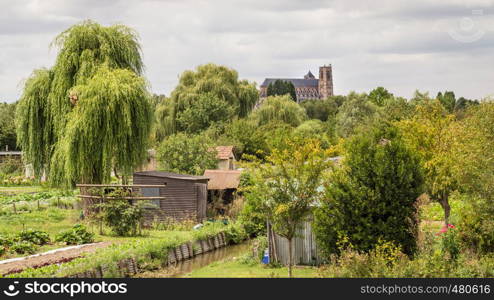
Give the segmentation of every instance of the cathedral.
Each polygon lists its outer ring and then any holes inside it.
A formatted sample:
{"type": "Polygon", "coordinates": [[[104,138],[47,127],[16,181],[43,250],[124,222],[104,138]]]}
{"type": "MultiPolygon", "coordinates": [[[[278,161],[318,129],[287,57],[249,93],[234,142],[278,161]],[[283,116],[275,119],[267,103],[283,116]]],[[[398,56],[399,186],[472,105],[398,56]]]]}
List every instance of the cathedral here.
{"type": "Polygon", "coordinates": [[[327,66],[321,66],[319,69],[319,79],[316,79],[310,70],[303,78],[266,78],[260,87],[260,98],[262,99],[267,97],[267,89],[269,84],[273,83],[277,80],[288,81],[294,85],[298,103],[308,99],[324,99],[333,95],[333,90],[332,67],[331,65],[327,66]]]}

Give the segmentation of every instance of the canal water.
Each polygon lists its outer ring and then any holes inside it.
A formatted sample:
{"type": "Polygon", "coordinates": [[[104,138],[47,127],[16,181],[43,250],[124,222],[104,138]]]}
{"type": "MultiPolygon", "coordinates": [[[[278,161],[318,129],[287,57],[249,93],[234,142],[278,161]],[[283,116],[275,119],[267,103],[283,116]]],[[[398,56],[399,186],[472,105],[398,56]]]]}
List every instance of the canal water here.
{"type": "Polygon", "coordinates": [[[251,251],[251,245],[248,241],[240,244],[220,248],[213,251],[198,255],[190,259],[179,262],[175,264],[159,270],[146,272],[138,274],[136,277],[146,278],[167,277],[181,277],[193,271],[204,267],[214,262],[240,256],[251,251]]]}

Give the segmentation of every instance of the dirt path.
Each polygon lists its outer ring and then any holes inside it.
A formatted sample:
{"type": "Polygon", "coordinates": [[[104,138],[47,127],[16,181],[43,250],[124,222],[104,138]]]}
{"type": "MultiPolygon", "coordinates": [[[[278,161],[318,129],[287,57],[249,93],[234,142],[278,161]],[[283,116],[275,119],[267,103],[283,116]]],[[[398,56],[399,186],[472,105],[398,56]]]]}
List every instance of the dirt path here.
{"type": "Polygon", "coordinates": [[[5,260],[0,262],[0,274],[4,275],[21,272],[23,270],[30,267],[33,268],[37,268],[53,264],[63,263],[81,257],[85,254],[94,252],[98,249],[106,247],[112,244],[111,242],[101,242],[97,243],[67,247],[25,257],[5,260]]]}

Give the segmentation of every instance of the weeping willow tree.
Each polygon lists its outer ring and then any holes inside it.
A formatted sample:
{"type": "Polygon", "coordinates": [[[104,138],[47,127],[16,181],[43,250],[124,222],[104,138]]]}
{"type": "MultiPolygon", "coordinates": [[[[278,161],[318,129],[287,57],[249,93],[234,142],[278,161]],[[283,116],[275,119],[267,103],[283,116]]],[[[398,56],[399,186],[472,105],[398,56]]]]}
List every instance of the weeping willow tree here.
{"type": "Polygon", "coordinates": [[[17,112],[17,132],[19,143],[23,150],[26,161],[32,164],[35,173],[38,177],[45,173],[50,181],[56,185],[71,185],[76,182],[91,183],[101,183],[109,181],[112,169],[126,176],[144,160],[152,122],[152,110],[146,81],[142,76],[143,66],[137,34],[131,29],[122,25],[105,27],[91,21],[85,21],[66,30],[54,40],[53,45],[59,49],[55,64],[51,69],[35,70],[26,82],[17,112]]]}
{"type": "MultiPolygon", "coordinates": [[[[213,64],[206,64],[197,67],[195,71],[184,71],[180,77],[179,83],[171,95],[170,101],[165,103],[157,109],[158,126],[162,126],[159,132],[163,135],[167,135],[186,130],[177,121],[184,112],[196,103],[205,99],[206,95],[227,103],[233,110],[235,116],[244,117],[248,115],[252,110],[258,98],[258,92],[254,84],[247,81],[238,79],[238,74],[235,70],[213,64]]],[[[211,116],[203,116],[207,119],[211,116]]]]}
{"type": "Polygon", "coordinates": [[[252,114],[252,118],[257,122],[259,126],[265,125],[272,121],[280,121],[288,124],[295,127],[298,126],[307,119],[307,115],[305,109],[291,99],[291,96],[287,95],[281,96],[270,96],[265,99],[260,107],[252,114]]]}

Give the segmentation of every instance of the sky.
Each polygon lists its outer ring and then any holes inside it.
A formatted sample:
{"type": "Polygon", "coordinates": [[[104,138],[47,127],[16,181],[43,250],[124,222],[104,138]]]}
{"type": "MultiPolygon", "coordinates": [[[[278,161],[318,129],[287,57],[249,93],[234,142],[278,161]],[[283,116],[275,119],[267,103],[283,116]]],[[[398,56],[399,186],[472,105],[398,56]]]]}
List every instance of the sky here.
{"type": "Polygon", "coordinates": [[[24,81],[34,69],[53,66],[58,50],[49,46],[54,37],[72,25],[88,19],[107,25],[119,23],[132,27],[139,33],[146,70],[145,74],[153,93],[169,95],[176,85],[182,72],[210,62],[228,66],[238,71],[240,78],[256,82],[258,87],[266,77],[300,78],[310,70],[317,76],[319,66],[332,64],[335,94],[346,94],[351,91],[367,92],[380,85],[398,96],[411,97],[416,89],[435,95],[438,91],[453,90],[457,96],[480,99],[494,94],[494,0],[405,1],[401,0],[217,0],[202,1],[176,0],[0,0],[0,101],[13,102],[21,96],[24,81]]]}

